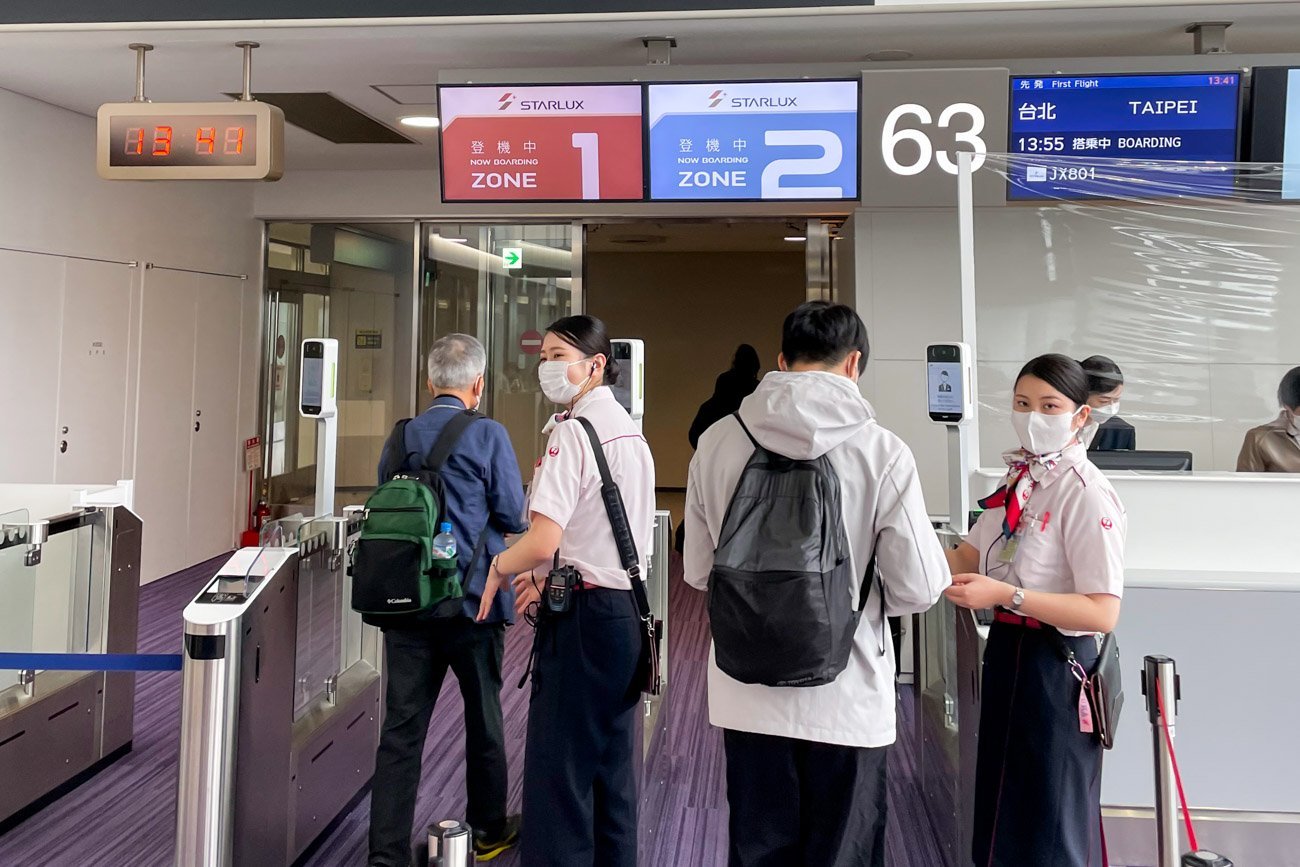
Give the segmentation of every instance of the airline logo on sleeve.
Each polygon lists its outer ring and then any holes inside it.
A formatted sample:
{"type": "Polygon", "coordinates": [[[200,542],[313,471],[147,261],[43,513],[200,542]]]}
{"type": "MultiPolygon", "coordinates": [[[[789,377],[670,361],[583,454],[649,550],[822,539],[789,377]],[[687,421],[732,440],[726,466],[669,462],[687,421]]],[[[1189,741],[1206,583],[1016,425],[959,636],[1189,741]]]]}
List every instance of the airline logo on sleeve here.
{"type": "Polygon", "coordinates": [[[1112,530],[1114,525],[1112,519],[1107,517],[1103,517],[1100,521],[1101,527],[1105,530],[1112,530]]]}

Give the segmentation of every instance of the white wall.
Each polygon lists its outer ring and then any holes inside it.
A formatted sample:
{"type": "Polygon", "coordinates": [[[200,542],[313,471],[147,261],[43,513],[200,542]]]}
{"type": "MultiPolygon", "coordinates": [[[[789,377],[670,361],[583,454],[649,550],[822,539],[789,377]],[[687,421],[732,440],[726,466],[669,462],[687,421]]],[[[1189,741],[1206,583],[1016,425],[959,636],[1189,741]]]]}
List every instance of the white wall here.
{"type": "MultiPolygon", "coordinates": [[[[242,438],[254,434],[259,353],[260,227],[252,218],[253,188],[247,184],[106,182],[95,171],[95,124],[92,119],[0,90],[0,115],[6,118],[6,134],[0,138],[0,181],[5,207],[0,210],[0,247],[33,252],[0,252],[0,369],[9,384],[0,418],[0,482],[112,482],[119,478],[137,479],[137,507],[145,521],[144,581],[150,580],[232,546],[243,516],[242,438]],[[198,464],[181,472],[141,447],[140,432],[173,423],[180,408],[167,406],[167,419],[156,418],[145,396],[157,393],[156,381],[174,375],[234,403],[219,414],[230,418],[198,453],[198,464]],[[224,365],[196,367],[192,346],[168,347],[172,323],[162,313],[178,291],[209,292],[226,315],[224,328],[197,320],[201,342],[226,354],[224,365]],[[220,507],[205,514],[201,545],[159,530],[169,508],[156,493],[179,486],[183,491],[170,499],[184,503],[204,497],[220,507]],[[248,280],[181,274],[168,268],[250,275],[248,280]],[[86,260],[96,259],[156,264],[153,269],[86,260]],[[57,450],[62,439],[70,441],[66,455],[57,450]],[[185,289],[193,281],[205,288],[185,289]]],[[[172,427],[187,431],[192,408],[184,406],[185,424],[172,427]]]]}

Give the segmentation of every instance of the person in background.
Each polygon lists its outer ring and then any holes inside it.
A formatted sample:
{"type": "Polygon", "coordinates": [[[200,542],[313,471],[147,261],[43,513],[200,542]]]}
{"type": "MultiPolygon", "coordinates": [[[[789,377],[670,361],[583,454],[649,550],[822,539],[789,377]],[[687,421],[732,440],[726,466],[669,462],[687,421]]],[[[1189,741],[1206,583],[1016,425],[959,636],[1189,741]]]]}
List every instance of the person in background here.
{"type": "Polygon", "coordinates": [[[688,439],[693,450],[697,449],[700,436],[715,423],[737,411],[744,399],[754,392],[758,385],[758,375],[761,370],[761,364],[757,351],[750,344],[741,344],[735,351],[730,368],[717,377],[713,394],[699,408],[688,433],[688,439]]]}
{"type": "MultiPolygon", "coordinates": [[[[714,394],[699,407],[688,433],[688,438],[693,451],[697,449],[700,436],[714,424],[738,410],[743,400],[755,391],[759,384],[758,375],[761,370],[761,361],[755,348],[749,344],[740,344],[735,351],[730,368],[716,377],[714,394]]],[[[684,549],[685,521],[676,528],[675,547],[679,555],[684,549]]]]}
{"type": "MultiPolygon", "coordinates": [[[[501,701],[504,631],[513,618],[512,598],[502,595],[482,618],[478,618],[490,558],[505,549],[504,534],[521,533],[524,495],[517,459],[505,428],[497,422],[480,416],[463,431],[442,468],[448,517],[457,541],[458,565],[465,577],[465,595],[455,616],[432,618],[414,615],[409,623],[384,629],[384,663],[386,678],[386,707],[372,788],[369,838],[370,866],[407,867],[411,862],[411,840],[423,747],[431,718],[448,668],[455,674],[464,703],[468,809],[465,818],[473,830],[473,847],[478,860],[489,860],[513,845],[519,834],[519,817],[507,817],[507,766],[501,701]]],[[[418,469],[453,416],[479,406],[483,394],[486,353],[478,339],[455,333],[435,341],[428,355],[428,387],[434,399],[430,408],[406,425],[403,468],[418,469]]],[[[384,453],[380,460],[381,476],[390,456],[384,453]]]]}
{"type": "Polygon", "coordinates": [[[587,315],[559,319],[545,333],[538,376],[544,396],[567,410],[552,429],[529,494],[530,530],[493,561],[479,616],[490,616],[494,594],[514,577],[517,613],[537,609],[551,569],[571,567],[581,576],[563,613],[541,608],[536,624],[523,784],[524,825],[521,836],[521,863],[527,867],[637,867],[637,794],[634,767],[634,723],[641,703],[634,681],[641,647],[640,622],[627,571],[623,568],[602,493],[602,482],[592,445],[579,417],[595,427],[624,504],[644,575],[653,537],[655,501],[654,463],[646,440],[608,387],[618,382],[619,370],[604,323],[587,315]]]}
{"type": "Polygon", "coordinates": [[[1300,366],[1287,372],[1281,381],[1278,391],[1278,402],[1281,408],[1278,418],[1264,425],[1252,429],[1246,433],[1237,466],[1239,472],[1300,473],[1300,366]]]}
{"type": "MultiPolygon", "coordinates": [[[[817,300],[800,306],[784,321],[779,372],[769,373],[736,414],[713,425],[702,437],[687,482],[685,581],[695,589],[708,590],[724,523],[739,481],[758,444],[777,454],[805,462],[827,456],[839,480],[836,495],[853,575],[852,589],[826,603],[861,610],[847,666],[833,681],[819,685],[782,687],[742,682],[724,673],[711,649],[708,677],[709,722],[724,730],[731,867],[884,865],[887,807],[885,762],[896,737],[895,656],[884,636],[883,616],[922,612],[935,603],[950,580],[941,545],[929,522],[915,460],[904,442],[879,424],[857,383],[867,364],[868,338],[862,319],[847,306],[817,300]]],[[[808,624],[808,643],[820,640],[817,624],[808,624]]]]}
{"type": "Polygon", "coordinates": [[[981,867],[1100,867],[1104,864],[1100,801],[1103,746],[1081,715],[1081,685],[1067,660],[1067,647],[1085,671],[1092,672],[1099,655],[1098,634],[1112,632],[1119,618],[1124,580],[1125,511],[1109,481],[1089,460],[1080,438],[1090,417],[1088,378],[1080,364],[1062,355],[1044,355],[1026,364],[1015,382],[1012,419],[1021,447],[1003,455],[1010,469],[1002,486],[980,504],[986,508],[964,542],[948,553],[954,585],[945,593],[954,604],[974,610],[996,609],[984,655],[976,774],[973,861],[981,867]]]}
{"type": "Polygon", "coordinates": [[[1105,356],[1093,355],[1080,363],[1088,379],[1088,405],[1091,409],[1089,424],[1080,439],[1090,451],[1136,450],[1135,427],[1118,417],[1120,401],[1125,389],[1124,375],[1116,363],[1105,356]]]}

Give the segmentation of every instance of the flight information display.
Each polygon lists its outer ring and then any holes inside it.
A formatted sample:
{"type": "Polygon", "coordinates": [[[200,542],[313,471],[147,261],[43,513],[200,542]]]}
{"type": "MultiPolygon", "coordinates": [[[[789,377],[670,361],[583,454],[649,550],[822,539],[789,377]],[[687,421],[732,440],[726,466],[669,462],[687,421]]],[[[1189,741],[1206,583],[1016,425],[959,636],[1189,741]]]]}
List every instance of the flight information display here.
{"type": "Polygon", "coordinates": [[[1286,200],[1300,200],[1300,68],[1270,67],[1257,67],[1252,72],[1252,99],[1250,149],[1249,160],[1257,163],[1282,164],[1280,187],[1275,180],[1257,181],[1255,186],[1262,187],[1286,200]]]}
{"type": "Polygon", "coordinates": [[[443,200],[449,202],[484,202],[641,200],[644,196],[643,164],[642,87],[635,85],[526,86],[443,86],[439,90],[443,200]]]}
{"type": "Polygon", "coordinates": [[[1171,195],[1185,192],[1200,195],[1226,194],[1232,190],[1235,178],[1230,166],[1216,165],[1237,160],[1241,76],[1236,73],[1028,77],[1011,79],[1010,151],[1028,158],[1014,160],[1009,173],[1008,199],[1017,200],[1171,195]],[[1140,163],[1157,160],[1209,164],[1188,166],[1175,172],[1155,167],[1144,168],[1140,163]],[[1105,165],[1100,160],[1135,160],[1132,166],[1105,165]]]}
{"type": "Polygon", "coordinates": [[[804,81],[788,82],[744,82],[649,84],[647,101],[650,196],[652,200],[712,200],[735,201],[766,200],[852,200],[858,197],[859,155],[859,81],[804,81]]]}

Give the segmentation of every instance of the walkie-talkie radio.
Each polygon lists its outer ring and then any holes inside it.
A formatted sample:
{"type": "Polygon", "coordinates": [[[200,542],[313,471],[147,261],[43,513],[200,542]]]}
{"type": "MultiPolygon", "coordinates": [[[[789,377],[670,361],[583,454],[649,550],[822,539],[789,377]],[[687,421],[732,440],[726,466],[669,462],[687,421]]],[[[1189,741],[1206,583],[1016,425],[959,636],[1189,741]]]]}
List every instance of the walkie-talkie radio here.
{"type": "Polygon", "coordinates": [[[554,568],[548,575],[544,589],[543,600],[546,611],[551,614],[565,614],[570,610],[572,602],[572,593],[581,581],[581,575],[575,567],[567,565],[554,568]]]}

